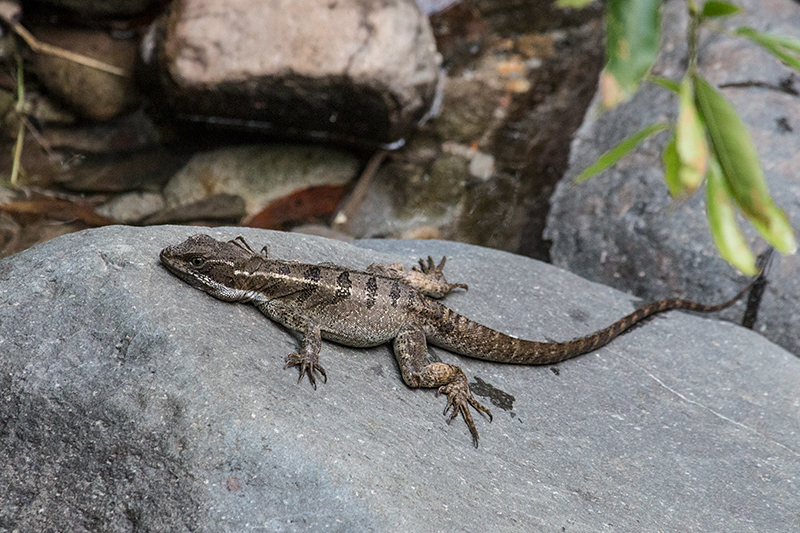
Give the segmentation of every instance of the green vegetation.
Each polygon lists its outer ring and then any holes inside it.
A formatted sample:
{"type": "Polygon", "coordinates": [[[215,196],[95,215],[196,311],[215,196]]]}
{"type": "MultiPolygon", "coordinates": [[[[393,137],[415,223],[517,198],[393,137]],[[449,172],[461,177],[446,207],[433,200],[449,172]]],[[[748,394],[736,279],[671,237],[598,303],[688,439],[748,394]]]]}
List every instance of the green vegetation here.
{"type": "MultiPolygon", "coordinates": [[[[678,115],[675,124],[655,123],[628,137],[604,154],[592,165],[579,174],[575,180],[583,181],[613,165],[650,135],[669,128],[673,133],[662,155],[666,185],[672,198],[684,199],[694,193],[705,183],[707,191],[707,216],[712,236],[723,258],[742,272],[752,276],[757,272],[754,255],[749,248],[736,220],[736,211],[740,212],[773,247],[785,254],[793,254],[797,248],[794,232],[786,216],[769,195],[762,167],[745,124],[733,107],[697,70],[697,44],[700,28],[715,19],[739,13],[742,9],[729,2],[708,0],[700,8],[694,0],[686,0],[690,23],[687,30],[688,66],[680,82],[648,74],[657,56],[661,27],[660,0],[607,0],[605,7],[607,28],[607,63],[600,77],[601,100],[605,108],[611,108],[632,97],[643,80],[651,82],[678,94],[678,115]]],[[[788,66],[800,71],[800,40],[785,36],[762,33],[747,27],[738,27],[730,35],[746,38],[764,48],[788,66]]],[[[584,7],[592,0],[557,0],[558,7],[584,7]]]]}

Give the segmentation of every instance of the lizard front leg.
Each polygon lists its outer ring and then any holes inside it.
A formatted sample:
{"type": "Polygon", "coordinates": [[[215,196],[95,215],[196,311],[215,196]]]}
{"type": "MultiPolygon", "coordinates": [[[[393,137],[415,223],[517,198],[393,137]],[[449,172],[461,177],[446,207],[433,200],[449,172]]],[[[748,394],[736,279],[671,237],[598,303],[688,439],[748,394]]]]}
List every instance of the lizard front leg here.
{"type": "Polygon", "coordinates": [[[323,378],[323,382],[327,382],[327,376],[325,371],[319,364],[319,353],[321,349],[321,335],[319,326],[308,322],[305,329],[301,344],[300,352],[289,354],[286,358],[286,364],[284,369],[294,366],[300,366],[300,372],[298,384],[306,374],[315,390],[316,390],[316,380],[314,372],[319,372],[323,378]]]}
{"type": "Polygon", "coordinates": [[[407,324],[401,328],[394,340],[394,353],[400,367],[401,374],[405,383],[410,387],[438,388],[437,394],[447,394],[448,400],[443,415],[453,408],[448,422],[453,420],[460,412],[472,435],[475,446],[478,446],[478,434],[469,407],[471,406],[480,412],[487,413],[491,422],[492,418],[491,412],[476,401],[472,395],[465,375],[459,367],[441,362],[427,364],[427,343],[424,333],[420,327],[415,324],[407,324]]]}
{"type": "Polygon", "coordinates": [[[366,270],[375,273],[403,281],[427,296],[434,298],[442,298],[456,288],[468,289],[467,285],[460,283],[451,284],[446,281],[443,270],[447,257],[443,257],[439,265],[435,264],[432,258],[428,256],[427,263],[421,258],[418,265],[407,271],[401,263],[394,263],[388,266],[375,263],[371,264],[366,270]]]}
{"type": "Polygon", "coordinates": [[[285,369],[291,366],[300,366],[300,372],[298,384],[306,374],[316,391],[316,378],[313,372],[319,372],[323,378],[323,382],[327,381],[326,373],[319,363],[319,354],[322,344],[320,327],[311,320],[299,313],[294,312],[280,300],[275,299],[262,302],[257,302],[256,307],[272,320],[281,324],[293,331],[302,332],[303,336],[299,353],[289,354],[286,358],[285,369]]]}

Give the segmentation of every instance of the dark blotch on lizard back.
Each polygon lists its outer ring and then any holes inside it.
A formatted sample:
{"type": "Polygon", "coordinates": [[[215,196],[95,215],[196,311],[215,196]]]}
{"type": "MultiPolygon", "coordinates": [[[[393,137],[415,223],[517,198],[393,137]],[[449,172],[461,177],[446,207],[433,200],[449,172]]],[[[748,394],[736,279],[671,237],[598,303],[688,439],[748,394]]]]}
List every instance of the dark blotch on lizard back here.
{"type": "Polygon", "coordinates": [[[319,281],[321,277],[321,271],[319,267],[315,266],[310,266],[304,273],[305,279],[309,281],[319,281]]]}
{"type": "Polygon", "coordinates": [[[343,271],[337,278],[337,287],[335,293],[337,298],[342,299],[348,298],[351,294],[352,284],[349,273],[348,271],[343,271]]]}
{"type": "Polygon", "coordinates": [[[392,284],[389,295],[391,301],[390,304],[393,308],[396,308],[401,294],[400,282],[394,281],[392,284]]]}
{"type": "Polygon", "coordinates": [[[366,300],[365,304],[367,309],[371,309],[375,304],[378,291],[377,279],[375,276],[371,276],[367,281],[366,286],[366,300]]]}

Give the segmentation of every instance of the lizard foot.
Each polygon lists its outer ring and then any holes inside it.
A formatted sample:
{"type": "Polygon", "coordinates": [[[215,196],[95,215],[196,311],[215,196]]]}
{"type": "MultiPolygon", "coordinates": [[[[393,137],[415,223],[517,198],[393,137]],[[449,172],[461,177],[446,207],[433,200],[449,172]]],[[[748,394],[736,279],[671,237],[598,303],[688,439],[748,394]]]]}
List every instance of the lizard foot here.
{"type": "Polygon", "coordinates": [[[440,263],[437,266],[431,256],[427,257],[427,264],[423,258],[419,258],[419,265],[414,265],[412,268],[413,271],[421,273],[433,284],[437,286],[442,295],[446,294],[457,288],[468,289],[468,285],[461,283],[449,284],[444,277],[443,271],[446,261],[446,257],[443,257],[440,263]]]}
{"type": "Polygon", "coordinates": [[[468,406],[471,406],[479,412],[483,412],[487,414],[491,423],[492,415],[490,410],[484,407],[475,400],[470,390],[465,376],[462,374],[455,380],[441,387],[437,390],[437,394],[448,394],[448,401],[443,413],[447,415],[448,411],[452,408],[448,423],[452,421],[460,413],[468,427],[472,436],[475,447],[478,447],[478,433],[468,406]]]}
{"type": "Polygon", "coordinates": [[[300,383],[305,375],[308,375],[310,382],[315,390],[317,387],[314,372],[319,372],[323,378],[323,382],[327,383],[327,376],[325,371],[317,361],[308,359],[297,353],[291,353],[286,358],[286,364],[284,369],[294,366],[300,366],[300,373],[298,383],[300,383]]]}

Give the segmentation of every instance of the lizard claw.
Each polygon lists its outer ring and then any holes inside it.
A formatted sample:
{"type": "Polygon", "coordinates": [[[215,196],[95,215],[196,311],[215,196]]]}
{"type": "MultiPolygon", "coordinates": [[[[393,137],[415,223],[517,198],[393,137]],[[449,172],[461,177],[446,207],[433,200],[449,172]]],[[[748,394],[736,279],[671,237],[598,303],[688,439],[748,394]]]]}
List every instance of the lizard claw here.
{"type": "Polygon", "coordinates": [[[439,286],[441,294],[444,295],[457,288],[468,290],[468,285],[461,283],[450,284],[446,280],[443,271],[446,261],[446,257],[442,258],[441,262],[437,266],[431,256],[427,256],[427,262],[420,257],[419,264],[412,267],[412,271],[424,274],[428,278],[435,284],[439,286]]]}
{"type": "Polygon", "coordinates": [[[447,384],[440,387],[437,391],[437,395],[442,394],[448,394],[448,401],[443,413],[445,416],[452,407],[452,409],[448,422],[449,423],[460,413],[468,427],[472,436],[475,447],[478,447],[478,433],[468,406],[471,406],[478,411],[487,414],[491,423],[492,415],[490,410],[484,407],[474,399],[466,380],[466,377],[462,375],[461,377],[447,384]]]}
{"type": "Polygon", "coordinates": [[[315,390],[317,387],[314,372],[319,372],[323,379],[323,383],[327,383],[327,374],[318,362],[306,359],[301,355],[297,353],[292,353],[286,357],[286,364],[284,369],[288,368],[291,366],[300,366],[300,373],[298,383],[300,383],[305,375],[309,376],[309,380],[315,390]]]}

